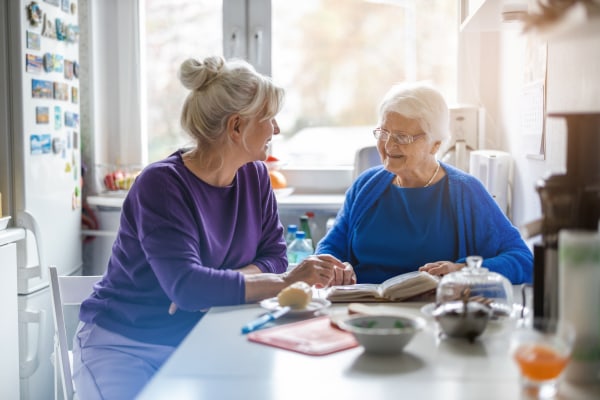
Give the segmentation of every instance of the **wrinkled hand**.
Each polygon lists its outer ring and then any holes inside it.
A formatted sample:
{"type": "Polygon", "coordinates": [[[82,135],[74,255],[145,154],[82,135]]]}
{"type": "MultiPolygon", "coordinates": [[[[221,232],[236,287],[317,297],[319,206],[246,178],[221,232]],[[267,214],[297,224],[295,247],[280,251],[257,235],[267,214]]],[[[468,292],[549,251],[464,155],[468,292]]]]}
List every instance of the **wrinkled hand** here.
{"type": "Polygon", "coordinates": [[[345,264],[331,255],[323,254],[309,256],[296,266],[293,270],[289,272],[286,279],[291,283],[298,281],[303,281],[312,286],[319,288],[335,285],[352,284],[356,282],[356,277],[353,269],[350,264],[345,264]]]}
{"type": "Polygon", "coordinates": [[[459,264],[448,261],[438,261],[436,262],[428,263],[420,267],[418,271],[424,271],[429,273],[432,275],[442,276],[459,270],[466,266],[466,264],[459,264]]]}

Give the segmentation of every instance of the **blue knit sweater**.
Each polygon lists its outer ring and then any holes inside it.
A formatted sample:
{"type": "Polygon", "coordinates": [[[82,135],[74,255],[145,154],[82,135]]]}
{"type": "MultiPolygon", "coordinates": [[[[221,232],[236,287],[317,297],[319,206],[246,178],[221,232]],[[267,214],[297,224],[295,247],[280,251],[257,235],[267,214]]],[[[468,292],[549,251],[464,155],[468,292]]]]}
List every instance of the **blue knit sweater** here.
{"type": "MultiPolygon", "coordinates": [[[[464,263],[468,255],[478,255],[484,257],[483,266],[508,278],[513,284],[528,283],[532,282],[533,264],[533,256],[517,230],[504,214],[482,184],[474,177],[444,163],[441,163],[447,174],[452,213],[448,218],[453,218],[457,231],[458,259],[449,261],[464,263]]],[[[352,243],[357,227],[368,210],[391,183],[395,175],[378,165],[362,173],[347,191],[343,207],[338,213],[334,226],[319,243],[316,250],[316,254],[331,254],[354,265],[360,264],[353,253],[352,243]]],[[[423,262],[419,265],[415,265],[415,269],[428,262],[442,261],[427,258],[428,254],[423,254],[423,262]]],[[[360,268],[356,272],[360,279],[360,268]]]]}

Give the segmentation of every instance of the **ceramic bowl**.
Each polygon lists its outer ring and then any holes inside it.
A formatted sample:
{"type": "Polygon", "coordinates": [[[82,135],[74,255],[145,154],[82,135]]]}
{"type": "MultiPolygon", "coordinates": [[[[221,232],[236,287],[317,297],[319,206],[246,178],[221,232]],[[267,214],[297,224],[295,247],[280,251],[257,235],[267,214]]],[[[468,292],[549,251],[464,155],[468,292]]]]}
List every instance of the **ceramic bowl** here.
{"type": "Polygon", "coordinates": [[[411,341],[415,334],[424,328],[425,322],[422,318],[403,316],[380,315],[368,316],[360,315],[347,318],[339,322],[338,326],[343,329],[352,333],[367,353],[389,355],[401,353],[407,344],[411,341]]]}

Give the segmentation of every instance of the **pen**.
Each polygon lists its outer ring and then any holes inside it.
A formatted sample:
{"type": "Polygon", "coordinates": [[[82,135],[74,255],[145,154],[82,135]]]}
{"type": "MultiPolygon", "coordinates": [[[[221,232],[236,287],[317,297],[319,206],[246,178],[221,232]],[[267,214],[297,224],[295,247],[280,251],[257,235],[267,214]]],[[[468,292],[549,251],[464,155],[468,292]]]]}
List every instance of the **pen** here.
{"type": "Polygon", "coordinates": [[[287,306],[278,310],[265,314],[243,326],[241,330],[242,334],[246,334],[255,330],[261,327],[267,323],[276,319],[282,316],[290,311],[291,307],[287,306]]]}

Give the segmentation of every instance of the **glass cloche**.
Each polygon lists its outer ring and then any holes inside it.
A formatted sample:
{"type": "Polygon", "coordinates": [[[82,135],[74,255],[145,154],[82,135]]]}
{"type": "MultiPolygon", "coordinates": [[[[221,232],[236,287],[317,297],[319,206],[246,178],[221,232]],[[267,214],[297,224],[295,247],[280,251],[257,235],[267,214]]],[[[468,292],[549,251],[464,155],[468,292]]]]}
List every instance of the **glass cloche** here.
{"type": "Polygon", "coordinates": [[[460,301],[467,302],[479,302],[491,308],[492,313],[492,317],[499,317],[510,316],[513,310],[513,293],[512,286],[507,278],[495,272],[491,272],[486,268],[482,267],[483,258],[480,256],[470,256],[466,258],[467,266],[460,270],[446,275],[442,278],[436,291],[436,304],[438,307],[446,303],[460,301]]]}

